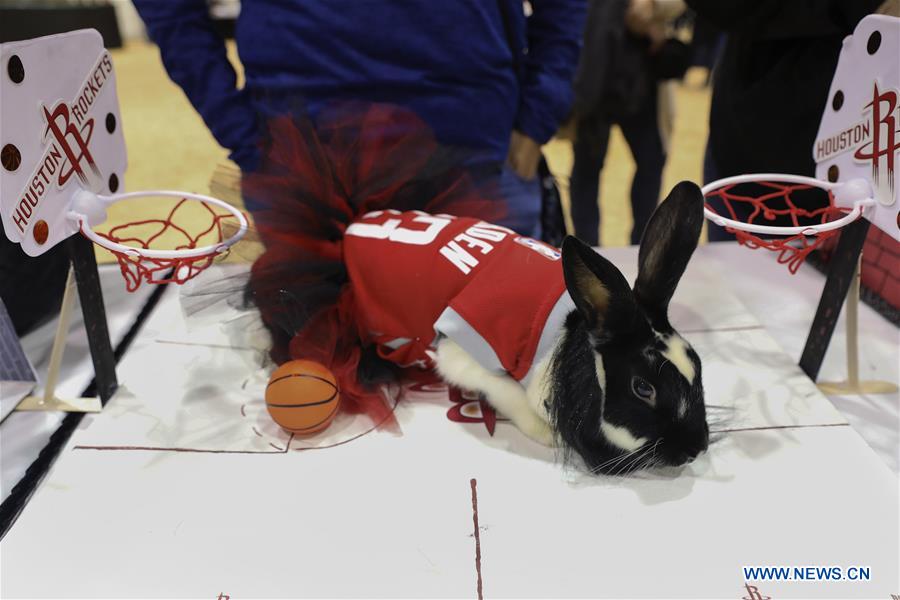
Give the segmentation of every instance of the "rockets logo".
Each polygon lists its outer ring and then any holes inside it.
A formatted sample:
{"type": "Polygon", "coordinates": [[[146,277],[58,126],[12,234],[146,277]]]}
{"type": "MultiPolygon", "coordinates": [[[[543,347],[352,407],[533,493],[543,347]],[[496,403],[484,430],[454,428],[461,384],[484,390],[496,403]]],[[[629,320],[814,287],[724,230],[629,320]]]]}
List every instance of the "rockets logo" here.
{"type": "Polygon", "coordinates": [[[483,423],[491,437],[493,436],[498,418],[494,409],[484,398],[477,394],[471,394],[452,387],[448,390],[451,401],[454,405],[447,411],[447,418],[451,421],[459,423],[483,423]]]}
{"type": "Polygon", "coordinates": [[[414,399],[423,396],[431,396],[443,399],[449,399],[451,405],[445,414],[450,422],[465,424],[483,424],[490,436],[494,435],[496,423],[507,420],[498,415],[491,405],[480,394],[461,390],[454,387],[449,387],[435,378],[433,383],[423,382],[416,383],[405,389],[405,397],[414,399]]]}
{"type": "Polygon", "coordinates": [[[838,132],[816,139],[814,156],[817,163],[829,161],[846,152],[852,152],[852,158],[856,163],[871,164],[871,178],[876,190],[881,189],[889,193],[877,194],[881,202],[891,204],[893,200],[896,156],[900,151],[900,93],[894,89],[881,90],[875,81],[872,91],[871,100],[863,108],[864,119],[852,124],[838,132]]]}
{"type": "Polygon", "coordinates": [[[76,174],[83,185],[88,188],[89,184],[87,176],[82,166],[82,161],[86,161],[92,172],[99,178],[100,172],[89,150],[89,144],[94,128],[94,118],[86,119],[80,129],[71,121],[69,107],[63,102],[59,102],[52,112],[43,106],[43,111],[47,124],[44,134],[45,143],[51,132],[66,161],[60,170],[57,185],[61,188],[65,186],[72,174],[76,174]]]}
{"type": "Polygon", "coordinates": [[[749,584],[745,584],[745,588],[749,594],[746,596],[742,596],[742,600],[771,600],[771,596],[765,596],[760,593],[757,587],[749,584]]]}
{"type": "Polygon", "coordinates": [[[864,107],[871,113],[871,139],[856,150],[853,157],[859,161],[872,161],[872,174],[875,187],[879,187],[883,166],[885,169],[889,187],[892,195],[894,191],[894,180],[895,156],[900,150],[900,138],[898,128],[898,120],[896,115],[898,106],[898,93],[894,90],[880,92],[876,81],[874,85],[872,101],[864,107]]]}

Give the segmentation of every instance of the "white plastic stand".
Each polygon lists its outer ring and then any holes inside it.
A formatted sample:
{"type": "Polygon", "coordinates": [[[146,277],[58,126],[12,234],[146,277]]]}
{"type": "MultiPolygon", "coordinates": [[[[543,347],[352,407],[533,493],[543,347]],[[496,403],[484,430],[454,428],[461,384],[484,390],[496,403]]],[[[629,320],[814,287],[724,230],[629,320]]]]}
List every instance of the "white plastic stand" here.
{"type": "Polygon", "coordinates": [[[825,395],[868,394],[884,394],[898,392],[897,384],[885,381],[860,381],[859,374],[858,314],[862,255],[856,266],[845,303],[846,309],[846,338],[847,380],[838,382],[821,382],[816,385],[825,395]]]}
{"type": "Polygon", "coordinates": [[[100,412],[102,408],[101,400],[97,397],[89,398],[75,398],[61,399],[55,396],[55,390],[58,380],[60,367],[65,347],[75,296],[74,273],[70,266],[68,274],[56,332],[52,349],[45,386],[41,396],[27,396],[15,409],[19,411],[52,411],[75,412],[100,412]]]}

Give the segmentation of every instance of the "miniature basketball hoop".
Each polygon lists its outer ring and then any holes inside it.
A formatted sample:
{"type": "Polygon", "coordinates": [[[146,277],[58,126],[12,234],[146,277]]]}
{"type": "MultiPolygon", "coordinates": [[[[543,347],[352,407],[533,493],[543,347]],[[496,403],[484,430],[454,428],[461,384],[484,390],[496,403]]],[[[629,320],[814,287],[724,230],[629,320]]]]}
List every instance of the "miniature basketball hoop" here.
{"type": "Polygon", "coordinates": [[[205,195],[163,190],[144,191],[102,196],[81,189],[74,196],[68,216],[78,227],[82,234],[96,244],[108,250],[115,255],[129,291],[135,291],[142,282],[157,284],[173,282],[181,284],[191,279],[210,266],[215,258],[224,253],[245,235],[249,223],[243,213],[225,202],[205,195]],[[105,233],[98,233],[92,227],[106,221],[106,207],[117,202],[152,197],[172,197],[180,199],[165,217],[135,221],[117,225],[105,233]],[[201,225],[199,231],[189,232],[187,222],[179,223],[177,219],[186,201],[199,201],[208,215],[208,225],[201,225]],[[157,240],[170,232],[181,239],[172,249],[160,249],[152,247],[157,240]],[[230,222],[235,232],[226,237],[226,226],[230,222]],[[148,233],[141,233],[141,228],[150,229],[148,233]],[[204,240],[211,242],[200,246],[204,240]],[[214,208],[223,209],[218,213],[214,208]]]}
{"type": "Polygon", "coordinates": [[[795,273],[810,253],[843,229],[799,365],[815,381],[842,306],[846,301],[847,353],[848,381],[818,384],[827,394],[896,392],[897,386],[891,382],[859,381],[857,313],[862,249],[870,223],[900,243],[900,167],[900,61],[900,18],[871,14],[860,21],[852,35],[845,38],[812,151],[816,167],[816,178],[767,173],[737,176],[715,181],[703,187],[706,218],[734,234],[739,242],[752,248],[765,248],[778,252],[778,260],[795,273]]]}
{"type": "MultiPolygon", "coordinates": [[[[841,183],[831,183],[808,177],[767,173],[731,177],[712,182],[701,189],[706,202],[704,211],[707,219],[734,234],[738,242],[753,249],[762,248],[778,252],[778,263],[787,265],[790,272],[794,275],[807,257],[842,228],[861,218],[872,220],[878,204],[869,181],[860,178],[841,183]],[[795,198],[799,193],[818,192],[812,202],[802,203],[795,198]],[[710,204],[710,200],[718,201],[728,216],[723,216],[710,204]],[[790,221],[790,225],[767,225],[762,223],[778,219],[790,221]]],[[[847,380],[839,382],[822,382],[817,385],[825,394],[870,393],[892,393],[898,391],[895,383],[879,381],[861,381],[859,375],[858,315],[861,253],[855,262],[855,269],[850,276],[849,288],[839,296],[846,298],[847,356],[847,380]]],[[[823,292],[823,303],[827,295],[823,292]]],[[[816,360],[821,363],[821,355],[816,360]]]]}
{"type": "Polygon", "coordinates": [[[84,30],[0,44],[0,219],[5,236],[30,257],[40,256],[56,246],[65,243],[72,261],[73,274],[65,290],[45,391],[28,408],[39,410],[97,410],[111,398],[118,385],[93,245],[88,240],[114,253],[129,292],[135,290],[143,283],[183,283],[199,274],[243,236],[249,226],[245,214],[221,200],[192,193],[161,191],[121,193],[127,159],[113,61],[98,31],[84,30]],[[100,399],[59,400],[53,388],[64,348],[76,290],[77,286],[100,399]],[[173,209],[161,208],[160,217],[117,224],[104,234],[93,229],[106,220],[106,209],[115,202],[152,197],[178,197],[173,209]],[[197,201],[203,207],[199,226],[195,215],[189,220],[184,217],[197,201]]]}

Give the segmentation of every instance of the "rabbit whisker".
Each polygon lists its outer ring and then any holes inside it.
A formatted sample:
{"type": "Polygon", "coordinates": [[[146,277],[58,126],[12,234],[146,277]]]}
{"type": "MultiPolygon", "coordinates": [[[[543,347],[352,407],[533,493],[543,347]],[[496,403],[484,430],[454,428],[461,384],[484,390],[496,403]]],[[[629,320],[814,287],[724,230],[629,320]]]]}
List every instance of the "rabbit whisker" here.
{"type": "Polygon", "coordinates": [[[629,461],[625,462],[614,474],[626,474],[632,471],[634,466],[647,454],[650,448],[646,446],[643,446],[636,451],[637,455],[632,457],[629,461]]]}
{"type": "Polygon", "coordinates": [[[597,465],[591,469],[592,474],[595,474],[602,469],[606,467],[611,467],[616,465],[620,462],[628,458],[637,452],[641,451],[641,447],[635,450],[615,457],[597,465]]]}
{"type": "Polygon", "coordinates": [[[596,466],[601,468],[607,466],[611,464],[616,463],[630,456],[636,452],[637,452],[641,449],[639,448],[635,450],[624,454],[618,455],[596,466]]]}
{"type": "Polygon", "coordinates": [[[649,446],[645,446],[644,451],[636,460],[632,461],[625,473],[633,472],[647,468],[656,461],[655,454],[658,446],[662,440],[662,437],[649,446]]]}

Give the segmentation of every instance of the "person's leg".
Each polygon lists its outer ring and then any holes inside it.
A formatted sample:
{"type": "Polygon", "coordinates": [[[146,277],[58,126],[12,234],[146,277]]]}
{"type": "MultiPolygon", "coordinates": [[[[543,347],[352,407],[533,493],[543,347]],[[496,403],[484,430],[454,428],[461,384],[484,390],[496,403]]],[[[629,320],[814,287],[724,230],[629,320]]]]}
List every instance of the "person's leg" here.
{"type": "Polygon", "coordinates": [[[570,197],[571,215],[576,236],[593,247],[599,245],[599,226],[600,222],[599,199],[599,179],[607,151],[610,125],[606,122],[599,122],[595,119],[588,124],[580,124],[576,141],[573,145],[574,160],[570,180],[570,197]]]}
{"type": "Polygon", "coordinates": [[[632,153],[636,167],[631,189],[631,199],[634,225],[630,237],[632,245],[639,243],[644,230],[659,200],[663,169],[665,165],[666,157],[659,131],[657,113],[657,95],[655,91],[637,114],[622,119],[619,124],[632,153]]]}

